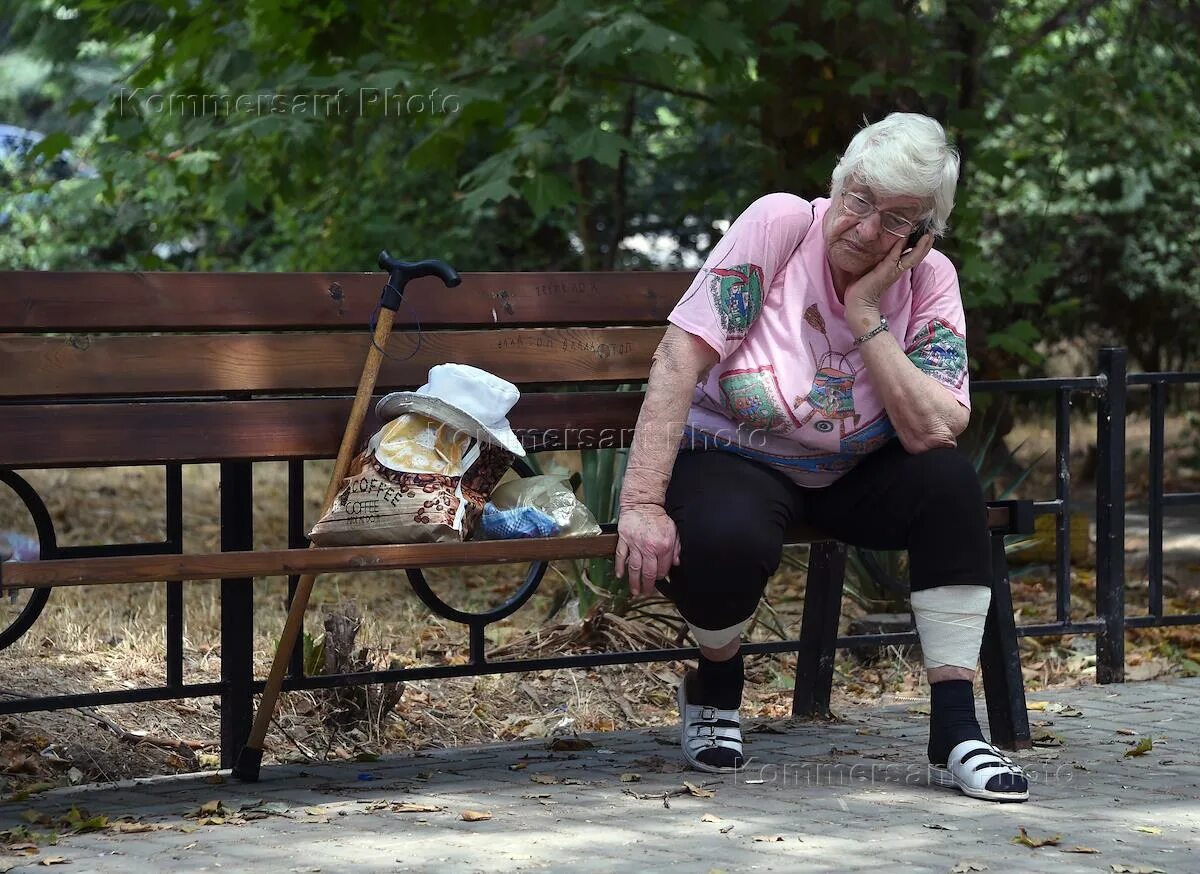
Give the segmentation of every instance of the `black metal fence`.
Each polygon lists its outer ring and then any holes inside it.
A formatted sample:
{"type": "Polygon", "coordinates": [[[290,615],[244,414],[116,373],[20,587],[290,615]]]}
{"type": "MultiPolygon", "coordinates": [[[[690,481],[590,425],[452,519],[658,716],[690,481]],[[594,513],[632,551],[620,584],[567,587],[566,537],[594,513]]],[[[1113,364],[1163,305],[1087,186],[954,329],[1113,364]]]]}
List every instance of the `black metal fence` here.
{"type": "MultiPolygon", "coordinates": [[[[1164,492],[1164,438],[1168,386],[1200,382],[1200,373],[1127,373],[1125,349],[1101,349],[1095,376],[983,382],[972,386],[977,393],[1053,393],[1056,418],[1055,497],[1035,502],[1035,512],[1056,516],[1056,608],[1054,621],[1017,626],[1019,636],[1096,634],[1097,682],[1108,683],[1124,680],[1124,633],[1127,628],[1200,623],[1200,614],[1165,615],[1162,608],[1163,516],[1168,508],[1200,503],[1200,493],[1164,492]],[[1149,609],[1146,615],[1126,616],[1125,573],[1126,400],[1130,389],[1150,391],[1151,434],[1148,455],[1150,468],[1149,609]],[[1095,404],[1097,460],[1095,507],[1096,542],[1095,617],[1075,618],[1072,611],[1071,538],[1070,413],[1077,402],[1095,404]]],[[[184,676],[184,583],[166,582],[166,685],[133,689],[0,700],[0,714],[206,696],[220,696],[222,764],[229,767],[249,729],[253,713],[253,695],[265,686],[253,672],[253,580],[241,578],[221,580],[221,676],[218,682],[186,683],[184,676]]],[[[482,613],[465,613],[440,600],[417,570],[407,572],[417,594],[439,617],[468,626],[470,643],[468,663],[306,677],[302,650],[298,645],[284,689],[293,690],[562,668],[641,663],[695,657],[695,648],[585,654],[509,661],[488,661],[485,651],[485,628],[518,610],[536,592],[546,568],[544,564],[532,566],[523,584],[504,604],[482,613]]],[[[42,559],[183,552],[182,466],[165,465],[165,537],[161,542],[86,546],[59,546],[50,514],[34,488],[16,471],[0,467],[0,478],[28,508],[37,531],[42,559]]],[[[253,548],[253,490],[251,462],[228,462],[220,465],[221,549],[229,551],[253,548]]],[[[303,507],[304,464],[289,462],[288,546],[306,547],[303,507]]],[[[14,622],[0,632],[0,649],[32,628],[51,591],[34,590],[14,622]]],[[[916,642],[914,631],[837,638],[839,648],[916,642]]],[[[747,644],[747,653],[797,652],[798,639],[747,644]]],[[[297,582],[290,580],[289,603],[297,582]]]]}

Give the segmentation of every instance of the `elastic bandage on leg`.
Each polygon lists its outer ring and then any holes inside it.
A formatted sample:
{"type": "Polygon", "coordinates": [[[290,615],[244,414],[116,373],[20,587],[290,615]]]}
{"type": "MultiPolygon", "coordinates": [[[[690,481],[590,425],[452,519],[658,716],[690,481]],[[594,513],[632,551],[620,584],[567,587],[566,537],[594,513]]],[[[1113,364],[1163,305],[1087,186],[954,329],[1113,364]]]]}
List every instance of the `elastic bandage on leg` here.
{"type": "Polygon", "coordinates": [[[989,586],[949,585],[911,592],[911,603],[927,670],[940,667],[952,666],[974,670],[977,664],[991,593],[989,586]]]}
{"type": "Polygon", "coordinates": [[[700,628],[689,622],[688,626],[697,644],[709,649],[720,649],[739,637],[750,621],[750,617],[741,622],[723,629],[713,630],[700,628]]]}

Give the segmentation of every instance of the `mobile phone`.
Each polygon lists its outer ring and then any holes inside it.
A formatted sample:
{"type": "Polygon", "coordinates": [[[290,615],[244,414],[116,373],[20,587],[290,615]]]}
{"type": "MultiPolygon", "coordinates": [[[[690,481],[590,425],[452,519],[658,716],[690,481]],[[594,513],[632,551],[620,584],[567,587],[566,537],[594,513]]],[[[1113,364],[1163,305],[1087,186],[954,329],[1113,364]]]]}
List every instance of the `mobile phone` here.
{"type": "Polygon", "coordinates": [[[927,221],[922,221],[915,227],[913,231],[908,237],[905,244],[904,252],[911,251],[917,244],[923,235],[929,231],[931,224],[927,221]]]}

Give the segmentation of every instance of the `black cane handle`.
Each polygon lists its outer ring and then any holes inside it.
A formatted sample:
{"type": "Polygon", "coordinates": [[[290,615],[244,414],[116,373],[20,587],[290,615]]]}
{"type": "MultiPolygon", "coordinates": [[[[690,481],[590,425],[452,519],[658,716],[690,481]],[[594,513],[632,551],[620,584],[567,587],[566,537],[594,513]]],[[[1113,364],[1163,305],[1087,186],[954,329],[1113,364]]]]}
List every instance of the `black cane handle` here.
{"type": "Polygon", "coordinates": [[[387,251],[383,249],[378,258],[378,266],[389,273],[389,281],[382,295],[381,306],[395,311],[399,306],[403,296],[406,283],[411,280],[427,276],[435,276],[441,279],[447,287],[455,287],[461,283],[461,279],[456,270],[444,261],[433,259],[429,259],[413,262],[407,262],[392,258],[387,251]]]}

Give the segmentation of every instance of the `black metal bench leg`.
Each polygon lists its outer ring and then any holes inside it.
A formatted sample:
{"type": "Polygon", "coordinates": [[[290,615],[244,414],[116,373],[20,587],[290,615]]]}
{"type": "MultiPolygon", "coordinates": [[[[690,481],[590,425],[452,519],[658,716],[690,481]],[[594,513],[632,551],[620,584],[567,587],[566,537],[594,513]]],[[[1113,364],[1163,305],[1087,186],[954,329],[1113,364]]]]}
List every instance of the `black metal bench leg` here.
{"type": "Polygon", "coordinates": [[[1011,750],[1031,748],[1032,744],[1021,669],[1018,640],[1016,632],[1003,535],[994,535],[990,537],[992,552],[992,598],[985,626],[980,658],[991,739],[994,745],[1011,750]]]}
{"type": "Polygon", "coordinates": [[[846,545],[833,541],[813,543],[811,547],[798,653],[792,715],[828,715],[842,598],[846,557],[846,545]]]}
{"type": "MultiPolygon", "coordinates": [[[[221,768],[232,768],[249,735],[253,718],[253,580],[249,578],[222,579],[221,586],[221,677],[222,682],[220,731],[221,739],[221,768]]],[[[254,548],[252,462],[221,463],[221,551],[250,550],[254,548]]]]}

